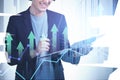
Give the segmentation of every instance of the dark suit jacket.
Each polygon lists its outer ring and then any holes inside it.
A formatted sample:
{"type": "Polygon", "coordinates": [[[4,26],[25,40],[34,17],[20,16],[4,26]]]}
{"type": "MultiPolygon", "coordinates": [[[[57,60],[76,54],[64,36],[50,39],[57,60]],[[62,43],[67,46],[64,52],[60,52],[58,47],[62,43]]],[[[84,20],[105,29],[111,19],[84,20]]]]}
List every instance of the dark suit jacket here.
{"type": "MultiPolygon", "coordinates": [[[[17,63],[16,75],[16,79],[19,79],[20,80],[24,78],[28,80],[30,80],[30,79],[35,71],[36,60],[36,56],[35,58],[31,58],[29,52],[29,48],[26,48],[29,43],[29,41],[28,37],[31,31],[33,31],[31,21],[29,9],[21,13],[19,14],[21,15],[15,16],[17,15],[13,16],[10,17],[7,29],[7,32],[11,34],[13,39],[12,41],[11,52],[11,57],[12,55],[11,62],[8,64],[12,65],[16,65],[17,63]],[[21,41],[21,42],[26,49],[22,57],[21,56],[21,60],[17,60],[18,56],[19,57],[17,49],[17,47],[20,41],[21,41]]],[[[61,14],[48,10],[47,9],[48,23],[48,37],[51,41],[50,43],[52,44],[52,36],[53,38],[52,34],[51,29],[55,23],[55,25],[56,25],[59,31],[57,32],[57,36],[56,40],[57,38],[56,50],[54,51],[58,51],[64,49],[64,38],[63,31],[67,25],[65,19],[65,17],[61,14]]],[[[61,60],[60,60],[56,63],[52,63],[54,67],[55,79],[62,80],[64,80],[64,76],[63,69],[61,62],[61,60]]],[[[66,54],[65,56],[69,57],[69,58],[65,58],[71,60],[66,60],[68,62],[70,62],[76,64],[79,62],[79,57],[75,60],[76,59],[71,59],[70,55],[69,55],[70,53],[66,54]]],[[[60,57],[60,55],[54,55],[53,57],[52,55],[52,60],[58,60],[60,57]]],[[[65,44],[69,47],[69,41],[67,40],[65,44]]],[[[53,52],[52,48],[50,46],[50,51],[48,52],[53,52]]],[[[64,61],[65,59],[64,57],[64,61]]]]}

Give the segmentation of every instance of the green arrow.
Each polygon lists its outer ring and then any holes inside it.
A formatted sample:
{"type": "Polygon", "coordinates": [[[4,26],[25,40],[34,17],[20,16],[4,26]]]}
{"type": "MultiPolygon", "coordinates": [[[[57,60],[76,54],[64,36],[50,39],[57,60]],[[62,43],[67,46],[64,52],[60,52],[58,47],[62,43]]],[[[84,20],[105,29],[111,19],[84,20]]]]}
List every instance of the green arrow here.
{"type": "Polygon", "coordinates": [[[13,39],[10,33],[7,33],[6,39],[7,41],[7,51],[9,55],[10,57],[11,55],[11,42],[13,39]]]}
{"type": "Polygon", "coordinates": [[[32,31],[31,31],[28,37],[30,46],[30,49],[33,50],[34,48],[34,41],[35,37],[32,31]]]}
{"type": "Polygon", "coordinates": [[[66,26],[62,34],[64,35],[64,48],[67,48],[67,40],[68,35],[67,31],[68,33],[68,28],[66,26]]]}
{"type": "Polygon", "coordinates": [[[31,31],[28,37],[29,41],[30,51],[30,55],[33,55],[34,47],[34,41],[35,37],[32,31],[31,31]]]}
{"type": "Polygon", "coordinates": [[[20,58],[22,54],[20,53],[22,53],[24,48],[21,42],[20,41],[17,48],[19,55],[20,58]]]}
{"type": "Polygon", "coordinates": [[[57,34],[58,30],[56,25],[54,24],[51,30],[52,34],[52,48],[54,52],[56,50],[57,38],[57,34]]]}

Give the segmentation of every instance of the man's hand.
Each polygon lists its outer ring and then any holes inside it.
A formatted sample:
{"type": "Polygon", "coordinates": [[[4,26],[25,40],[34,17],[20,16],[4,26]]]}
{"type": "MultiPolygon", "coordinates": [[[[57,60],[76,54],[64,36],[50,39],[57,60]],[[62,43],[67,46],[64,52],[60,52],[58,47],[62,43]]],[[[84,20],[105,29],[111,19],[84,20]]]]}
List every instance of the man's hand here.
{"type": "Polygon", "coordinates": [[[47,38],[44,38],[40,40],[36,48],[36,55],[42,54],[42,52],[46,52],[49,51],[50,47],[49,48],[50,44],[49,41],[51,41],[47,38]]]}
{"type": "Polygon", "coordinates": [[[40,41],[39,41],[37,46],[35,50],[31,50],[30,53],[31,58],[33,58],[41,54],[42,55],[44,55],[44,51],[45,52],[49,51],[50,47],[49,48],[50,44],[49,42],[51,41],[47,38],[42,38],[44,39],[40,39],[40,41]]]}
{"type": "Polygon", "coordinates": [[[86,55],[94,48],[90,46],[92,45],[92,44],[96,39],[97,37],[92,37],[87,39],[74,43],[71,47],[72,49],[77,51],[78,52],[79,52],[84,55],[86,55]]]}

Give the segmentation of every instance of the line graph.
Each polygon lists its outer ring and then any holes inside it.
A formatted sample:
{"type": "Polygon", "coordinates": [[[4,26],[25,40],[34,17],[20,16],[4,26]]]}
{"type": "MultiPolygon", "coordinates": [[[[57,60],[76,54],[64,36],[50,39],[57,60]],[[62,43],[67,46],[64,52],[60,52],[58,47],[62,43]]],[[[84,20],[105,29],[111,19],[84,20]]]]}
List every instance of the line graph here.
{"type": "Polygon", "coordinates": [[[11,69],[9,68],[4,71],[4,72],[0,70],[0,77],[4,76],[4,75],[11,69]]]}
{"type": "Polygon", "coordinates": [[[22,57],[27,50],[30,46],[29,43],[22,53],[19,53],[22,55],[18,57],[20,58],[17,58],[10,56],[7,58],[12,59],[10,58],[15,59],[19,61],[20,61],[22,57]]]}
{"type": "MultiPolygon", "coordinates": [[[[62,54],[60,58],[57,60],[56,61],[52,60],[44,60],[46,59],[42,60],[42,61],[37,68],[31,77],[30,80],[32,80],[35,75],[41,66],[44,62],[49,62],[56,63],[61,60],[64,55],[69,51],[73,52],[75,55],[79,56],[83,55],[82,56],[85,54],[82,54],[76,51],[71,49],[72,48],[67,48],[69,49],[65,49],[60,51],[54,52],[49,55],[45,56],[41,56],[41,58],[46,57],[48,57],[52,55],[57,54],[62,54]],[[59,52],[60,53],[58,53],[58,52],[59,52]]],[[[16,74],[24,80],[26,80],[20,73],[16,72],[16,74]]]]}
{"type": "MultiPolygon", "coordinates": [[[[85,40],[83,40],[79,42],[77,42],[70,47],[71,48],[68,48],[58,51],[47,54],[49,55],[42,56],[39,58],[49,57],[55,54],[57,54],[61,55],[60,58],[55,61],[51,60],[42,60],[42,61],[37,68],[31,77],[30,80],[32,80],[35,75],[36,74],[38,70],[44,62],[56,63],[62,59],[65,54],[69,51],[70,51],[70,55],[71,53],[73,57],[82,56],[87,55],[83,53],[89,53],[90,50],[91,52],[91,47],[87,46],[90,45],[91,45],[91,43],[95,41],[97,37],[92,37],[90,38],[89,38],[85,40]],[[85,51],[81,50],[82,47],[84,49],[86,50],[85,51]],[[87,48],[86,49],[85,48],[85,47],[89,47],[87,48]],[[76,50],[79,49],[79,51],[76,50]]],[[[25,53],[28,48],[30,48],[31,50],[31,48],[30,44],[28,44],[25,49],[24,49],[22,53],[19,53],[22,55],[18,58],[12,57],[9,57],[17,60],[21,60],[22,57],[25,53]]],[[[21,79],[26,80],[25,77],[20,74],[20,73],[16,71],[16,73],[21,79]]]]}

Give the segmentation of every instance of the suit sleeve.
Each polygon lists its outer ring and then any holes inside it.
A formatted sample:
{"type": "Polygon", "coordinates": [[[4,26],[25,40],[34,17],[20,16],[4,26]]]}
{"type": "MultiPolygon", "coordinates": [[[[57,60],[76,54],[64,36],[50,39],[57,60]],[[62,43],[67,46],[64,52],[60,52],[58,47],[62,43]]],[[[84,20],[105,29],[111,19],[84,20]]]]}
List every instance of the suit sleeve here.
{"type": "Polygon", "coordinates": [[[10,63],[7,64],[14,65],[15,65],[19,63],[18,57],[18,53],[16,47],[17,49],[18,40],[17,39],[17,35],[16,28],[14,24],[14,20],[13,17],[10,17],[7,28],[6,32],[8,33],[6,34],[10,34],[8,35],[10,36],[6,35],[6,38],[9,39],[8,37],[11,37],[11,41],[9,42],[10,41],[6,41],[6,50],[8,54],[8,58],[10,58],[10,63]],[[10,49],[8,52],[8,47],[10,49]]]}

